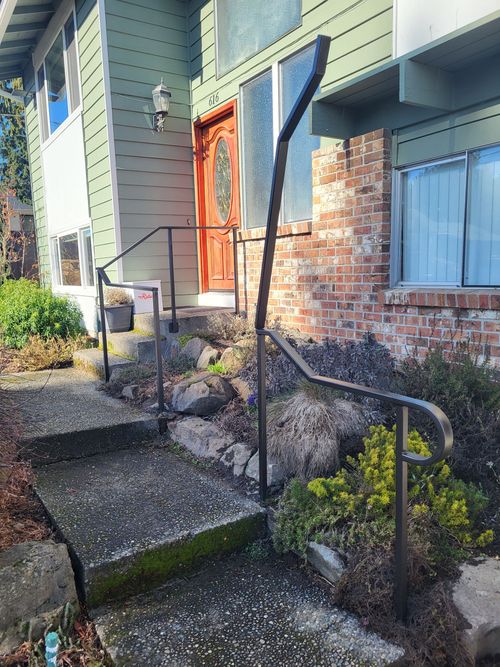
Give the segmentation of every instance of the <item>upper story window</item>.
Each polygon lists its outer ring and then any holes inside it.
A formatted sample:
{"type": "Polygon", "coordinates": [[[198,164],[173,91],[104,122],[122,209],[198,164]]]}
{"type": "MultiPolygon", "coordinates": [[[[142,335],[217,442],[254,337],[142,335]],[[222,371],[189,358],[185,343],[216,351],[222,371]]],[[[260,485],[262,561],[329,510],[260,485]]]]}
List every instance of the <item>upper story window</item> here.
{"type": "Polygon", "coordinates": [[[216,0],[216,52],[217,76],[221,76],[269,45],[301,23],[301,0],[253,0],[250,11],[248,0],[216,0]]]}
{"type": "MultiPolygon", "coordinates": [[[[263,226],[266,222],[272,176],[274,151],[280,128],[289,113],[309,74],[314,56],[314,47],[309,47],[278,64],[243,86],[241,90],[242,117],[242,154],[244,189],[244,213],[247,228],[263,226]]],[[[312,219],[312,151],[320,147],[320,138],[309,134],[307,112],[301,120],[289,144],[281,213],[281,221],[287,223],[312,219]]]]}
{"type": "Polygon", "coordinates": [[[42,136],[44,140],[61,126],[69,116],[80,104],[80,98],[74,17],[72,13],[59,33],[46,55],[44,60],[37,73],[38,100],[40,111],[40,119],[42,127],[42,136]]]}
{"type": "Polygon", "coordinates": [[[500,145],[471,151],[452,159],[402,170],[400,174],[400,212],[397,230],[399,239],[399,284],[423,286],[428,285],[475,287],[500,286],[500,145]]]}

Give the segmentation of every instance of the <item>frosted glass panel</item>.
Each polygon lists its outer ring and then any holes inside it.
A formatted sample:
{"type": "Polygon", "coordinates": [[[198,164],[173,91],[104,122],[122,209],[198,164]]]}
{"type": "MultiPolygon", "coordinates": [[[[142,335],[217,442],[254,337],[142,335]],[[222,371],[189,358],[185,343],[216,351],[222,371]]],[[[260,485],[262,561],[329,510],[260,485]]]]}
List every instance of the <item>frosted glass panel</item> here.
{"type": "Polygon", "coordinates": [[[270,44],[290,30],[300,24],[301,18],[301,0],[254,0],[250,3],[246,0],[217,0],[216,6],[217,28],[217,72],[219,76],[229,71],[270,44]]]}
{"type": "Polygon", "coordinates": [[[247,227],[256,227],[265,225],[269,200],[273,165],[272,80],[270,70],[244,86],[242,92],[243,152],[243,169],[245,200],[245,218],[247,227]]]}
{"type": "MultiPolygon", "coordinates": [[[[320,137],[309,135],[309,125],[308,112],[306,111],[299,124],[290,142],[289,147],[285,178],[283,207],[284,215],[284,222],[290,222],[310,219],[312,215],[312,151],[320,147],[320,137]]],[[[311,70],[314,54],[314,47],[310,47],[284,62],[281,66],[282,100],[282,123],[286,119],[306,81],[307,77],[311,70]]]]}
{"type": "Polygon", "coordinates": [[[402,281],[410,283],[461,284],[461,272],[465,195],[465,160],[452,162],[417,168],[403,174],[402,195],[402,281]]]}
{"type": "Polygon", "coordinates": [[[469,153],[469,190],[465,268],[465,285],[500,285],[500,147],[493,147],[469,153]]]}

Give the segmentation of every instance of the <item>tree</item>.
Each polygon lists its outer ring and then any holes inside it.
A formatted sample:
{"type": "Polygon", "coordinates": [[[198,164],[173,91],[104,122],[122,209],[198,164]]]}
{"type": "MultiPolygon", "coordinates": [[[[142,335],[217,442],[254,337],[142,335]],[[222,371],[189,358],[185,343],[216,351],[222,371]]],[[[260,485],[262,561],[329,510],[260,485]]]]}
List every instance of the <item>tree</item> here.
{"type": "MultiPolygon", "coordinates": [[[[0,184],[4,190],[14,191],[19,200],[27,204],[31,203],[31,191],[27,143],[25,124],[25,110],[23,105],[0,96],[0,184]]],[[[11,93],[22,89],[22,79],[14,79],[7,81],[0,82],[0,88],[11,93]]]]}

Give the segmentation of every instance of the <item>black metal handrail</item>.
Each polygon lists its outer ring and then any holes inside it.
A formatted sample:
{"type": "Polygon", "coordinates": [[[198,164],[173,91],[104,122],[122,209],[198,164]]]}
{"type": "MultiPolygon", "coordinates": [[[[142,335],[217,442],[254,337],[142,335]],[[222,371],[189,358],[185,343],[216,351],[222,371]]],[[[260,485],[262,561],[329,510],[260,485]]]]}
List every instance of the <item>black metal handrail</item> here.
{"type": "Polygon", "coordinates": [[[233,240],[233,262],[234,284],[235,314],[239,314],[239,289],[237,245],[238,241],[237,234],[238,228],[234,226],[159,226],[142,237],[136,242],[102,266],[97,268],[99,303],[102,334],[103,360],[105,381],[108,382],[110,378],[108,346],[105,315],[104,296],[104,286],[151,292],[153,299],[153,310],[157,385],[158,409],[160,414],[164,409],[163,368],[161,348],[160,313],[158,287],[128,284],[112,282],[107,274],[106,269],[131,252],[158,232],[167,229],[169,268],[170,300],[171,319],[169,326],[170,333],[177,333],[179,329],[177,315],[173,242],[173,231],[178,230],[220,230],[231,231],[233,240]]]}
{"type": "Polygon", "coordinates": [[[263,257],[255,324],[257,341],[259,440],[259,487],[262,500],[267,497],[267,429],[266,406],[266,358],[265,337],[269,337],[309,382],[354,394],[365,396],[395,405],[397,409],[396,436],[396,538],[395,561],[395,605],[397,617],[401,620],[406,620],[407,604],[407,536],[408,464],[428,466],[440,461],[450,453],[453,442],[452,428],[448,418],[440,408],[428,402],[397,394],[318,375],[288,342],[282,338],[278,332],[266,328],[267,311],[283,186],[289,140],[308,106],[325,72],[330,43],[330,37],[318,36],[313,66],[307,81],[283,127],[277,143],[263,257]],[[437,429],[437,445],[435,451],[427,458],[408,451],[408,413],[410,408],[419,411],[430,417],[437,429]]]}

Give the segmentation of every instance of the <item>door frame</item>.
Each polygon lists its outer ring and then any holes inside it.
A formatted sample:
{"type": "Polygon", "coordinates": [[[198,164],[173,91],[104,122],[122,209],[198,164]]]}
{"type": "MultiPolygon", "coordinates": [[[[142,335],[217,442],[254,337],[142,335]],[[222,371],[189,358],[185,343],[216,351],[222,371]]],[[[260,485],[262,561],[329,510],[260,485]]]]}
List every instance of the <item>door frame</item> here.
{"type": "MultiPolygon", "coordinates": [[[[235,157],[237,164],[238,178],[236,184],[239,193],[240,184],[239,171],[239,157],[238,153],[239,143],[237,111],[237,100],[233,99],[214,110],[207,113],[193,122],[194,169],[196,214],[197,218],[197,225],[202,225],[206,221],[205,198],[205,180],[202,156],[202,134],[205,127],[230,114],[233,115],[236,135],[235,144],[237,153],[235,157]]],[[[199,230],[197,236],[197,245],[199,261],[198,269],[200,292],[204,293],[208,292],[208,264],[206,234],[205,230],[199,230]]],[[[240,197],[238,196],[239,219],[241,223],[241,216],[240,197]]]]}

